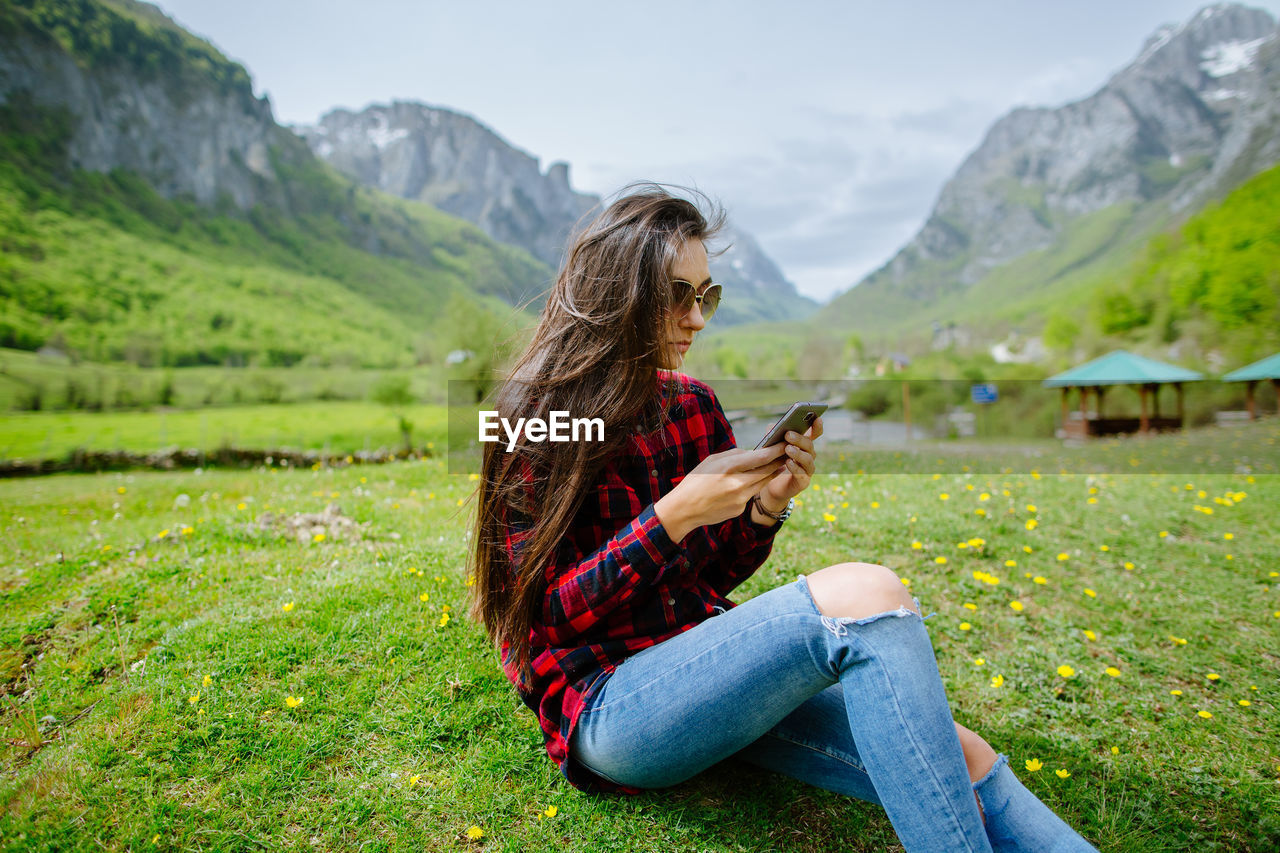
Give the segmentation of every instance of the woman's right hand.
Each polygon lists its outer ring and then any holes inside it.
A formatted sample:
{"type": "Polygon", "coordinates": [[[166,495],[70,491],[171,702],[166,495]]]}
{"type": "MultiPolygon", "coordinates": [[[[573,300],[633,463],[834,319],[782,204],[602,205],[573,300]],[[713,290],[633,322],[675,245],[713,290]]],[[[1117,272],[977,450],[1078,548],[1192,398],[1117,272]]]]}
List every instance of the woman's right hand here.
{"type": "Polygon", "coordinates": [[[785,466],[784,451],[788,444],[781,442],[758,450],[736,448],[709,455],[690,471],[674,488],[655,503],[654,510],[672,541],[679,542],[690,532],[700,526],[722,522],[741,514],[749,501],[777,473],[785,466]]]}

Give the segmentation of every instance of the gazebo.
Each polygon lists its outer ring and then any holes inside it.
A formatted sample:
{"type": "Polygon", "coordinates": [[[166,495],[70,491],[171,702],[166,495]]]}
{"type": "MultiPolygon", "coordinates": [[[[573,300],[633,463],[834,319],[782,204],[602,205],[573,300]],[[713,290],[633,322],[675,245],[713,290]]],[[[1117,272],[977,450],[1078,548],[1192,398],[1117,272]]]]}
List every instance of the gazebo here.
{"type": "Polygon", "coordinates": [[[1200,373],[1117,349],[1106,355],[1044,380],[1044,387],[1061,387],[1063,433],[1068,437],[1081,438],[1138,432],[1144,434],[1154,431],[1176,430],[1182,428],[1184,416],[1183,382],[1202,380],[1200,373]],[[1136,385],[1141,401],[1141,417],[1104,417],[1102,412],[1104,395],[1108,387],[1115,385],[1136,385]],[[1176,416],[1162,417],[1159,411],[1159,387],[1164,384],[1172,384],[1176,392],[1176,416]],[[1080,389],[1079,414],[1070,412],[1068,400],[1069,391],[1073,386],[1080,389]],[[1094,412],[1089,412],[1088,399],[1090,389],[1095,394],[1094,412]],[[1148,397],[1152,400],[1152,414],[1148,412],[1148,397]]]}
{"type": "Polygon", "coordinates": [[[1242,381],[1246,383],[1246,402],[1250,420],[1256,420],[1255,387],[1259,381],[1269,379],[1280,398],[1280,352],[1231,372],[1222,377],[1222,381],[1227,382],[1242,381]]]}

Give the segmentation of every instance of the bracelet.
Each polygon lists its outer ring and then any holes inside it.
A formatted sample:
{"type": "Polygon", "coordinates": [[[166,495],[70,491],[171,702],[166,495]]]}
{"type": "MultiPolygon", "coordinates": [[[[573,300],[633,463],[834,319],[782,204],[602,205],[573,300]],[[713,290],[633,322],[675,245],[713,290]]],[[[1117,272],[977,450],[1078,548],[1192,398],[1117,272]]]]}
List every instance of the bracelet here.
{"type": "Polygon", "coordinates": [[[787,505],[780,512],[776,513],[765,508],[758,495],[753,496],[752,502],[756,509],[763,515],[773,519],[779,522],[785,522],[790,516],[795,507],[794,499],[789,499],[787,505]]]}

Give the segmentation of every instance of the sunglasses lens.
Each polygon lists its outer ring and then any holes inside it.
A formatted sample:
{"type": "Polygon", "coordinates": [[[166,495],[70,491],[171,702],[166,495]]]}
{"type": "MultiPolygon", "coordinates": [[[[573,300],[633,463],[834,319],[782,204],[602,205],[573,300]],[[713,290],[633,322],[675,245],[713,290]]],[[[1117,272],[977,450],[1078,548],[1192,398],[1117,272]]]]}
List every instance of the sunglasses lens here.
{"type": "Polygon", "coordinates": [[[691,283],[676,279],[672,284],[672,294],[671,303],[673,313],[677,316],[683,316],[691,310],[695,301],[696,291],[691,283]]]}
{"type": "Polygon", "coordinates": [[[716,311],[721,301],[722,289],[721,285],[717,284],[712,284],[703,294],[701,306],[701,313],[704,320],[709,320],[716,311]]]}

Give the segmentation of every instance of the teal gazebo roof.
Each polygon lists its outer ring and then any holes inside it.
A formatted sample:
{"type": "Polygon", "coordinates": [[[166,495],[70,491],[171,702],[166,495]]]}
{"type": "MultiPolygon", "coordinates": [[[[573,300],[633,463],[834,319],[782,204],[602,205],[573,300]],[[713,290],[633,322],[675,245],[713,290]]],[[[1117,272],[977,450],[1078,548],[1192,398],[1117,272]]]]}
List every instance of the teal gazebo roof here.
{"type": "Polygon", "coordinates": [[[1222,381],[1232,382],[1237,381],[1255,381],[1265,379],[1273,379],[1280,378],[1280,352],[1231,372],[1222,377],[1222,381]]]}
{"type": "Polygon", "coordinates": [[[1117,350],[1108,354],[1044,380],[1044,387],[1063,387],[1163,383],[1194,381],[1204,379],[1200,373],[1121,350],[1117,350]]]}

